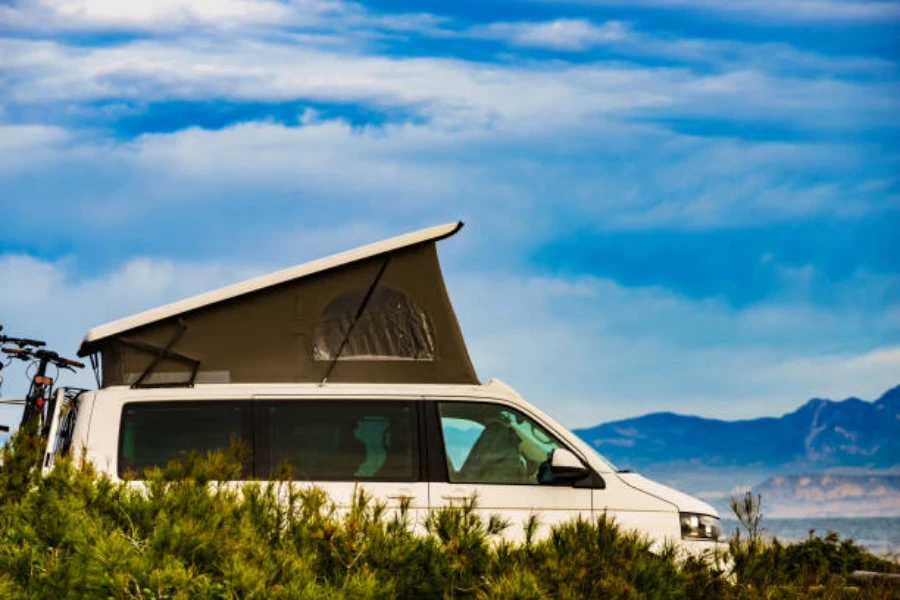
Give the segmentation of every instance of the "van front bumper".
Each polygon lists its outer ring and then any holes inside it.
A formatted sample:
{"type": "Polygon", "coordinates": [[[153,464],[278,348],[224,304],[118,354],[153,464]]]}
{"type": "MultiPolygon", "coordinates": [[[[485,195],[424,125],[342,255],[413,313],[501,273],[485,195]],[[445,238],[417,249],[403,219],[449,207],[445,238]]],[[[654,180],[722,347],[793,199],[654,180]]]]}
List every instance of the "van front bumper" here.
{"type": "Polygon", "coordinates": [[[700,540],[682,540],[679,546],[687,556],[697,557],[720,558],[724,558],[729,549],[729,545],[726,541],[700,540]]]}

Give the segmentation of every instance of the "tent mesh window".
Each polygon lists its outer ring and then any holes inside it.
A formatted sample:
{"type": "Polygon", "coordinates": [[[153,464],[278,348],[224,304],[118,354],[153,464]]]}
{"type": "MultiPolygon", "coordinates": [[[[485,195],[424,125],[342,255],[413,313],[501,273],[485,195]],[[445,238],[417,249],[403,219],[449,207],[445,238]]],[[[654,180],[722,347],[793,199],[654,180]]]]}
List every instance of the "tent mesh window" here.
{"type": "Polygon", "coordinates": [[[340,352],[339,360],[402,360],[433,361],[435,357],[434,327],[426,312],[404,294],[388,287],[380,287],[375,289],[358,322],[353,326],[354,319],[365,298],[366,290],[353,290],[339,295],[325,307],[320,323],[316,326],[313,354],[316,361],[331,361],[340,352]],[[353,327],[344,350],[340,351],[341,345],[351,327],[353,327]]]}

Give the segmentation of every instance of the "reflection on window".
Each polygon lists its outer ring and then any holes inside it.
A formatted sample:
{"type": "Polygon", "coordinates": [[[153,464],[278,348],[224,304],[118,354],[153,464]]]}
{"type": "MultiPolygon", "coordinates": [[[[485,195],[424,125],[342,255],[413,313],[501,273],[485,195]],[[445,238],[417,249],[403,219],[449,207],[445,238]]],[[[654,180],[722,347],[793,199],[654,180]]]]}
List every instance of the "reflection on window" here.
{"type": "MultiPolygon", "coordinates": [[[[354,327],[340,356],[341,360],[410,360],[427,361],[434,360],[435,350],[433,326],[427,314],[402,292],[386,287],[377,287],[373,293],[361,317],[354,327]]],[[[366,295],[366,290],[360,289],[341,294],[328,304],[316,329],[313,353],[315,360],[322,361],[334,360],[366,295]]]]}
{"type": "Polygon", "coordinates": [[[260,426],[266,429],[258,435],[258,452],[265,452],[265,462],[276,471],[286,470],[293,480],[368,480],[411,481],[417,479],[417,468],[414,421],[411,404],[406,402],[333,401],[325,402],[297,401],[293,402],[270,402],[262,405],[263,418],[260,426]]]}
{"type": "Polygon", "coordinates": [[[450,482],[456,483],[493,483],[530,484],[549,483],[552,478],[549,472],[549,459],[554,449],[563,447],[539,425],[519,412],[500,405],[460,402],[438,404],[450,482]]]}
{"type": "MultiPolygon", "coordinates": [[[[195,402],[174,404],[146,402],[124,405],[120,437],[119,476],[129,473],[139,476],[149,467],[163,467],[171,460],[185,457],[193,451],[200,453],[217,450],[228,450],[232,443],[247,442],[243,433],[249,409],[245,403],[225,402],[195,402]]],[[[250,474],[247,466],[245,475],[250,474]]]]}

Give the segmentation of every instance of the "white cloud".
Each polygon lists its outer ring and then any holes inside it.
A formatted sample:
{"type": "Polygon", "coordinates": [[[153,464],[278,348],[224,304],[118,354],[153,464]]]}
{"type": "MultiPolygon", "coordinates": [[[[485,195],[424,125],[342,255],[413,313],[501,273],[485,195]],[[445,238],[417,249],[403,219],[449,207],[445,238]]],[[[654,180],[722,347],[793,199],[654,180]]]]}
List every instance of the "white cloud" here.
{"type": "Polygon", "coordinates": [[[58,144],[68,139],[68,132],[61,128],[57,127],[37,125],[0,125],[0,152],[19,152],[38,147],[58,144]]]}
{"type": "Polygon", "coordinates": [[[582,19],[559,19],[542,22],[498,22],[471,28],[464,34],[477,38],[502,40],[514,46],[541,48],[572,52],[580,52],[599,47],[609,48],[621,55],[637,61],[647,58],[663,59],[668,62],[680,62],[686,65],[700,65],[713,66],[721,71],[750,70],[773,74],[811,74],[889,76],[897,73],[897,62],[878,57],[845,55],[824,55],[800,49],[783,42],[751,42],[726,39],[707,39],[678,36],[659,31],[650,32],[640,29],[637,24],[613,20],[597,23],[582,19]]]}
{"type": "Polygon", "coordinates": [[[688,77],[679,71],[657,72],[606,67],[547,69],[478,64],[458,60],[430,58],[403,59],[336,53],[275,43],[245,42],[172,44],[148,41],[107,48],[74,49],[52,42],[9,40],[0,42],[8,72],[19,74],[5,93],[16,102],[77,101],[112,98],[152,101],[209,97],[249,100],[278,101],[300,99],[336,102],[358,102],[386,106],[415,107],[432,118],[451,123],[488,124],[497,119],[515,120],[540,118],[545,128],[557,122],[572,122],[589,114],[635,109],[667,103],[664,80],[677,87],[688,77]]]}
{"type": "Polygon", "coordinates": [[[0,25],[19,32],[31,32],[41,34],[76,32],[137,32],[165,37],[170,41],[182,35],[192,38],[233,38],[244,36],[321,47],[360,48],[389,36],[431,33],[440,34],[445,19],[426,13],[378,14],[359,3],[342,0],[130,0],[123,2],[112,0],[21,0],[0,6],[0,25]]]}
{"type": "Polygon", "coordinates": [[[584,19],[558,19],[553,21],[537,22],[499,22],[473,28],[468,32],[475,37],[493,38],[506,40],[515,45],[573,51],[580,51],[597,45],[622,41],[629,37],[630,33],[623,23],[616,21],[609,21],[598,26],[584,19]]]}
{"type": "Polygon", "coordinates": [[[283,3],[272,0],[130,0],[126,3],[109,0],[44,0],[41,4],[64,19],[106,25],[152,25],[190,21],[222,23],[251,22],[277,22],[288,15],[288,7],[283,3]]]}
{"type": "Polygon", "coordinates": [[[686,68],[641,66],[604,62],[572,65],[559,63],[488,64],[448,58],[397,58],[301,46],[279,40],[144,40],[113,46],[84,48],[48,41],[0,39],[9,84],[0,97],[15,103],[147,102],[209,98],[274,102],[294,100],[363,104],[377,109],[398,108],[447,125],[493,127],[502,125],[547,130],[562,127],[581,129],[591,118],[690,118],[761,123],[816,130],[890,126],[900,105],[889,81],[847,81],[831,78],[809,79],[745,68],[718,73],[696,73],[686,68]]]}
{"type": "Polygon", "coordinates": [[[65,147],[66,142],[71,138],[69,132],[60,127],[37,125],[5,125],[0,122],[0,174],[12,172],[44,161],[51,160],[54,152],[65,147]]]}
{"type": "Polygon", "coordinates": [[[18,2],[0,9],[4,21],[22,27],[45,29],[132,29],[156,31],[174,30],[190,26],[205,26],[225,29],[246,28],[256,25],[319,25],[330,15],[349,12],[355,5],[337,0],[293,0],[286,2],[275,0],[130,0],[124,3],[113,0],[38,0],[18,2]]]}
{"type": "MultiPolygon", "coordinates": [[[[40,180],[60,193],[43,191],[45,205],[67,228],[77,224],[91,231],[113,233],[159,215],[161,207],[216,206],[221,210],[251,201],[272,204],[277,198],[294,197],[284,217],[306,221],[325,202],[346,211],[382,222],[408,213],[439,214],[445,219],[467,216],[492,229],[512,227],[504,215],[515,214],[525,222],[536,216],[546,223],[573,219],[600,229],[719,228],[799,220],[816,214],[849,219],[891,209],[890,199],[881,187],[866,188],[867,170],[879,166],[878,150],[844,145],[746,142],[679,135],[652,126],[600,121],[580,132],[521,128],[513,124],[463,127],[430,122],[355,128],[340,119],[322,120],[306,114],[303,125],[290,127],[270,122],[247,122],[216,130],[195,128],[164,134],[149,134],[127,141],[87,138],[40,130],[41,135],[22,135],[23,142],[0,152],[0,183],[11,206],[26,206],[35,191],[32,182],[40,180]]],[[[35,230],[45,231],[42,218],[23,211],[19,228],[25,233],[33,216],[35,230]]],[[[509,234],[513,239],[534,233],[521,231],[509,234]]]]}
{"type": "MultiPolygon", "coordinates": [[[[833,349],[865,334],[861,331],[889,327],[884,311],[871,314],[851,304],[832,309],[813,309],[801,303],[770,302],[740,311],[716,300],[691,300],[660,288],[625,288],[610,280],[586,278],[575,281],[511,277],[496,279],[460,276],[450,288],[482,377],[499,376],[573,427],[659,410],[733,418],[786,413],[814,395],[841,399],[850,393],[872,399],[900,381],[900,346],[867,348],[852,341],[841,352],[833,349]],[[762,313],[779,314],[778,319],[761,318],[762,313]],[[831,372],[818,380],[815,375],[827,370],[831,372]]],[[[894,340],[900,331],[893,327],[894,340]]]]}
{"type": "Polygon", "coordinates": [[[884,0],[792,0],[788,1],[776,0],[544,0],[551,3],[559,2],[598,5],[621,5],[673,9],[696,9],[721,14],[760,18],[764,17],[785,21],[861,21],[875,22],[900,18],[900,6],[895,2],[884,0]]]}
{"type": "Polygon", "coordinates": [[[776,385],[810,390],[811,396],[839,399],[853,396],[868,399],[876,399],[886,390],[900,383],[900,345],[876,349],[862,354],[829,354],[807,357],[792,357],[779,364],[761,370],[755,375],[776,385]]]}

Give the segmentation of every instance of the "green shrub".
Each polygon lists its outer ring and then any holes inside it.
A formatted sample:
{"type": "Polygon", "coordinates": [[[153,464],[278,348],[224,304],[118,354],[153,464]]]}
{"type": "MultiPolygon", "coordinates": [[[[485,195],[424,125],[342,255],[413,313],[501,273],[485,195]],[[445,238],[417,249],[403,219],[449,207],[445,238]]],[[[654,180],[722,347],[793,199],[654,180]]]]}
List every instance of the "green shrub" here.
{"type": "Polygon", "coordinates": [[[312,598],[506,598],[511,599],[566,598],[652,599],[889,598],[890,589],[873,586],[861,589],[845,586],[845,578],[853,569],[893,569],[850,542],[827,537],[792,545],[733,542],[734,574],[726,574],[703,558],[679,559],[673,547],[652,553],[650,542],[634,532],[621,531],[612,519],[577,520],[551,528],[548,536],[537,539],[538,519],[525,523],[526,539],[521,545],[503,541],[501,533],[509,525],[496,517],[481,518],[475,498],[459,507],[432,511],[422,532],[414,529],[408,505],[391,510],[359,489],[349,507],[336,508],[321,490],[296,486],[284,481],[247,483],[239,487],[224,483],[239,467],[239,451],[192,457],[147,472],[142,485],[112,481],[82,462],[60,457],[51,472],[41,475],[35,467],[43,449],[33,431],[22,431],[1,451],[0,486],[0,598],[312,598]]]}
{"type": "MultiPolygon", "coordinates": [[[[858,598],[861,590],[847,585],[848,577],[856,570],[894,573],[899,571],[897,563],[876,557],[850,540],[841,540],[836,533],[830,532],[824,537],[815,537],[811,531],[809,539],[802,542],[785,545],[777,539],[767,542],[762,539],[762,499],[747,492],[743,496],[731,498],[731,507],[747,534],[745,539],[737,531],[729,543],[734,575],[738,590],[775,598],[858,598]]],[[[900,590],[889,582],[866,586],[863,596],[873,598],[895,598],[900,596],[900,590]]]]}

